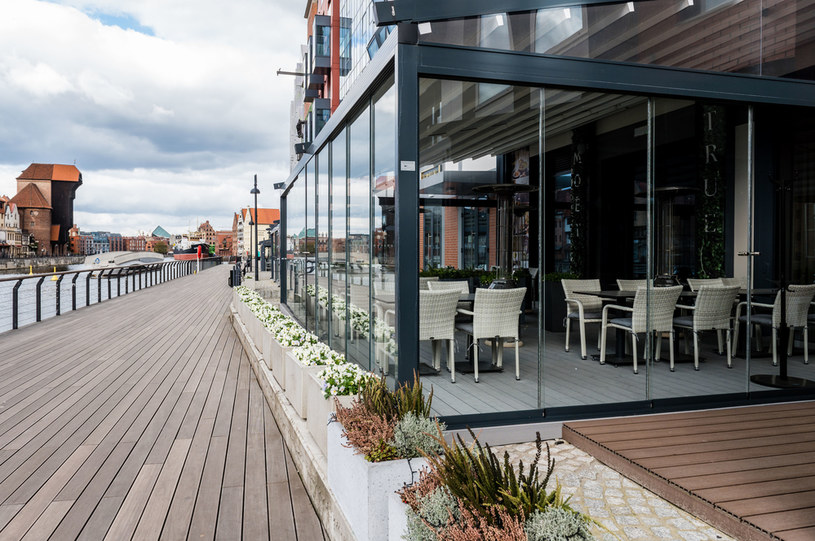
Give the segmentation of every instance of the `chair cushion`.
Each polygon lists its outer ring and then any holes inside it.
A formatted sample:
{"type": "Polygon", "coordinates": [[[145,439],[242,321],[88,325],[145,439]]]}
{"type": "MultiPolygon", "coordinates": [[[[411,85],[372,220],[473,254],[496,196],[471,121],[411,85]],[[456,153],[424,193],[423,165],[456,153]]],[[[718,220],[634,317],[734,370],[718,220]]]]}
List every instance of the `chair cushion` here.
{"type": "MultiPolygon", "coordinates": [[[[602,318],[602,312],[584,312],[584,318],[588,320],[594,320],[592,319],[601,320],[602,318]]],[[[568,319],[579,319],[579,312],[575,311],[568,314],[568,319]]]]}
{"type": "Polygon", "coordinates": [[[609,320],[609,323],[615,325],[623,327],[631,328],[632,326],[632,318],[616,318],[609,320]]]}
{"type": "Polygon", "coordinates": [[[473,334],[473,325],[472,321],[468,321],[470,322],[457,322],[455,326],[456,329],[470,334],[473,334]]]}
{"type": "Polygon", "coordinates": [[[679,317],[674,317],[673,321],[675,326],[687,327],[688,328],[693,328],[693,316],[677,316],[679,317]]]}
{"type": "MultiPolygon", "coordinates": [[[[763,326],[772,326],[772,314],[752,314],[752,324],[759,324],[763,326]]],[[[743,315],[738,319],[743,322],[747,322],[747,316],[743,315]]]]}

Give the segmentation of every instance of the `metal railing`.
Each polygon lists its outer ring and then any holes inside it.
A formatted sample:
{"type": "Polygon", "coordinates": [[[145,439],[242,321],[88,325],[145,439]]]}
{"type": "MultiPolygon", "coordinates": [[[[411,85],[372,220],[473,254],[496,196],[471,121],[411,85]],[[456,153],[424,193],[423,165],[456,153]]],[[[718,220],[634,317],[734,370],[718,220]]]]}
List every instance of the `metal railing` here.
{"type": "Polygon", "coordinates": [[[98,303],[183,276],[220,264],[221,257],[202,259],[198,268],[196,261],[174,261],[93,269],[84,269],[0,278],[0,332],[10,329],[18,329],[21,324],[40,321],[44,318],[61,315],[68,307],[63,307],[63,297],[70,295],[70,310],[98,303]]]}

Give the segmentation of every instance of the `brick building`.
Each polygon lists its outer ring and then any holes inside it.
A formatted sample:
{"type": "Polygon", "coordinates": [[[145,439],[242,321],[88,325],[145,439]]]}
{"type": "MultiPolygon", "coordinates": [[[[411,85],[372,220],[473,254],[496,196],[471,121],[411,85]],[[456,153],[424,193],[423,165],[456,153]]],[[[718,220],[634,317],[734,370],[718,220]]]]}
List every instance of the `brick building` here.
{"type": "Polygon", "coordinates": [[[17,179],[18,193],[12,199],[20,210],[21,228],[26,232],[34,236],[38,246],[38,255],[64,254],[70,251],[69,231],[73,224],[73,202],[76,191],[82,183],[82,175],[74,165],[48,164],[31,164],[17,179]]]}
{"type": "Polygon", "coordinates": [[[233,230],[216,231],[216,254],[220,257],[227,259],[232,256],[234,252],[233,241],[233,230]]]}

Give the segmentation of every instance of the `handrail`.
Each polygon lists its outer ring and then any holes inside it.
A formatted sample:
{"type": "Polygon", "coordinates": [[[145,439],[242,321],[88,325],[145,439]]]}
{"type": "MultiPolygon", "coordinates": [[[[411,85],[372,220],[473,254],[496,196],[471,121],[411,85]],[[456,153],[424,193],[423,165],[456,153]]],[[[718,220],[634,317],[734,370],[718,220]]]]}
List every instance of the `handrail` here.
{"type": "MultiPolygon", "coordinates": [[[[49,276],[55,283],[55,317],[63,314],[61,284],[65,276],[72,275],[71,284],[71,310],[77,310],[77,280],[85,272],[85,306],[91,305],[91,279],[96,272],[96,303],[101,303],[103,299],[102,290],[102,280],[107,279],[108,300],[112,298],[112,279],[116,279],[117,297],[121,295],[121,277],[125,278],[124,295],[183,276],[196,273],[196,260],[174,260],[153,263],[126,265],[22,275],[6,278],[0,278],[0,285],[7,282],[14,282],[12,289],[12,329],[19,329],[19,289],[25,280],[36,280],[35,301],[35,321],[39,322],[42,318],[42,284],[49,276]],[[131,275],[133,282],[131,291],[129,284],[131,275]]],[[[217,265],[221,262],[220,256],[201,260],[201,270],[217,265]]]]}

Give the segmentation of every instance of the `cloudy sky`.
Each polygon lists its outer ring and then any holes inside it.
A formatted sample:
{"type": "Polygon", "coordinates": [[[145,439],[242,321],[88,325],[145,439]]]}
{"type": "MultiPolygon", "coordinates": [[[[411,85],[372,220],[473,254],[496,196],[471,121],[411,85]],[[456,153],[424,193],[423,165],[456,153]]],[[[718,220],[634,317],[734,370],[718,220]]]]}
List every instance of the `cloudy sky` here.
{"type": "Polygon", "coordinates": [[[231,229],[233,212],[252,203],[252,177],[257,173],[260,191],[258,207],[278,207],[278,198],[271,185],[285,179],[289,171],[288,127],[293,78],[276,74],[277,69],[294,70],[305,36],[305,0],[4,0],[0,24],[0,194],[15,195],[17,175],[31,163],[75,163],[84,176],[74,204],[75,222],[84,230],[110,230],[132,235],[161,225],[170,232],[182,233],[207,219],[218,229],[231,229]]]}

